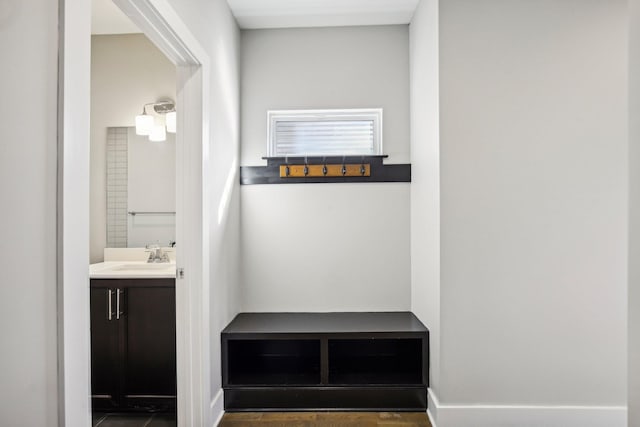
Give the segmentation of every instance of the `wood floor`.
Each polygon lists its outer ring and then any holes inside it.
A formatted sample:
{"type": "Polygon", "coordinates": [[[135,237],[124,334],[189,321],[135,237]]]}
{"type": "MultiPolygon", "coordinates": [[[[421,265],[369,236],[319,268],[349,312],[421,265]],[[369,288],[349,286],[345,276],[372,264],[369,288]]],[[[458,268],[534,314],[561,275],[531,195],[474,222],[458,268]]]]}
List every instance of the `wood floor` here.
{"type": "Polygon", "coordinates": [[[284,412],[266,413],[253,412],[249,413],[225,413],[218,427],[342,427],[374,427],[378,426],[395,427],[432,427],[426,413],[390,412],[284,412]]]}

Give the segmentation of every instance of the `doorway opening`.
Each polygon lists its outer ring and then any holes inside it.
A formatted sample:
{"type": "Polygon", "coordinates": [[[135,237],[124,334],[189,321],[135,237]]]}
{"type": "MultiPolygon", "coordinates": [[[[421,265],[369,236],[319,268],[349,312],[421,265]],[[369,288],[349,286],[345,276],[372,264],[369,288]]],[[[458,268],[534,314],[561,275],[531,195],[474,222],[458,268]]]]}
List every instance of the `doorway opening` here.
{"type": "MultiPolygon", "coordinates": [[[[211,425],[208,404],[210,400],[208,307],[204,303],[208,298],[208,284],[209,261],[206,253],[209,217],[206,211],[208,205],[203,187],[203,178],[208,172],[205,143],[208,139],[208,100],[204,87],[209,74],[209,61],[205,52],[169,4],[163,0],[115,0],[116,5],[140,28],[145,35],[176,67],[176,106],[178,131],[175,142],[175,239],[180,243],[175,260],[178,273],[175,280],[177,409],[177,426],[211,425]]],[[[62,315],[59,328],[60,368],[60,425],[90,425],[90,380],[87,368],[90,344],[89,335],[89,279],[86,264],[87,258],[86,230],[76,227],[78,218],[88,225],[89,206],[83,207],[69,203],[77,190],[77,179],[89,180],[89,165],[72,158],[79,147],[86,152],[86,137],[77,128],[89,129],[87,109],[90,97],[89,91],[73,86],[72,75],[88,79],[88,50],[74,50],[74,40],[86,40],[89,16],[87,6],[81,1],[65,1],[61,10],[61,97],[61,119],[59,151],[60,166],[58,219],[59,223],[59,311],[62,315]],[[73,123],[71,117],[81,120],[73,123]],[[78,286],[82,280],[87,286],[78,286]]]]}

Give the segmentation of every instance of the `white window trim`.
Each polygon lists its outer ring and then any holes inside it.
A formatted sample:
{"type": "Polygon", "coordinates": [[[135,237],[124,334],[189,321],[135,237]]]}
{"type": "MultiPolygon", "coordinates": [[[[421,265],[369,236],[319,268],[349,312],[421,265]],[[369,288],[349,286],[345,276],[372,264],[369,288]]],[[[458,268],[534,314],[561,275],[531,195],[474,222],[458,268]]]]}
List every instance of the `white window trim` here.
{"type": "MultiPolygon", "coordinates": [[[[302,121],[315,120],[319,121],[342,120],[373,120],[374,125],[373,152],[367,155],[383,155],[383,108],[363,108],[361,109],[328,109],[306,110],[271,110],[267,111],[267,157],[282,157],[282,155],[278,155],[275,138],[276,123],[280,121],[302,121]]],[[[337,155],[363,155],[360,153],[353,153],[345,152],[337,155]]],[[[326,156],[335,156],[335,153],[328,154],[326,156]]],[[[315,156],[323,154],[312,154],[315,156]]]]}

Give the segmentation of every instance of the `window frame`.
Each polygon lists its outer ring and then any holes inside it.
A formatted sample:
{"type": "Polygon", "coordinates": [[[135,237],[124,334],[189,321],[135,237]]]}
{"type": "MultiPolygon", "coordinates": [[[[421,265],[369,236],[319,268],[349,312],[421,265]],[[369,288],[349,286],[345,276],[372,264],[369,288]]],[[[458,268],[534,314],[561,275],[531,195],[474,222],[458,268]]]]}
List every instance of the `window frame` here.
{"type": "MultiPolygon", "coordinates": [[[[383,154],[383,108],[359,108],[355,109],[308,109],[286,110],[267,110],[267,156],[272,158],[285,156],[277,153],[276,128],[276,124],[281,121],[310,121],[361,120],[373,120],[373,151],[370,153],[354,153],[350,152],[336,153],[335,152],[323,154],[319,153],[308,154],[308,156],[378,156],[383,154]]],[[[305,157],[307,154],[294,153],[286,156],[292,157],[305,157]]]]}

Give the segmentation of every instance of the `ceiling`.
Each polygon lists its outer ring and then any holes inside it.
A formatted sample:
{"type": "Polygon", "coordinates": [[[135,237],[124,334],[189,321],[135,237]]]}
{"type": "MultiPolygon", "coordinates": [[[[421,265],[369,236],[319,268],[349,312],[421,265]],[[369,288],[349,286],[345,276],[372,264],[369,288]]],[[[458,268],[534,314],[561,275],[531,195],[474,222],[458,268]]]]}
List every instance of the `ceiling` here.
{"type": "Polygon", "coordinates": [[[272,28],[311,27],[369,25],[408,24],[420,0],[227,0],[229,5],[241,29],[272,28]]]}
{"type": "Polygon", "coordinates": [[[112,0],[92,0],[92,34],[117,34],[142,33],[123,12],[114,4],[112,0]]]}
{"type": "MultiPolygon", "coordinates": [[[[419,0],[227,0],[230,7],[240,27],[244,29],[309,27],[376,25],[406,24],[410,22],[419,0]]],[[[141,32],[118,7],[110,0],[92,0],[92,34],[116,34],[139,33],[141,32]]]]}

